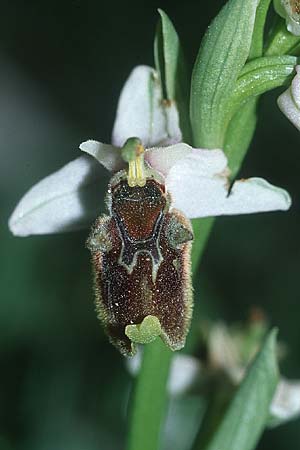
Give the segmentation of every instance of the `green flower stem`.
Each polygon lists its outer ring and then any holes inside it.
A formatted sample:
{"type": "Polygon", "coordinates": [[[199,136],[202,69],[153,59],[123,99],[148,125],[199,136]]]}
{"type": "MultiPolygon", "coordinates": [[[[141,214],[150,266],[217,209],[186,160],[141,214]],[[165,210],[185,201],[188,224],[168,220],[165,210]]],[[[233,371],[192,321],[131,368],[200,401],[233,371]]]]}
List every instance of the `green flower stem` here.
{"type": "Polygon", "coordinates": [[[131,404],[131,408],[130,427],[128,437],[127,450],[159,450],[161,430],[167,406],[167,392],[166,388],[167,384],[169,369],[171,362],[172,353],[163,343],[159,338],[152,343],[145,345],[141,369],[137,378],[131,404]]]}

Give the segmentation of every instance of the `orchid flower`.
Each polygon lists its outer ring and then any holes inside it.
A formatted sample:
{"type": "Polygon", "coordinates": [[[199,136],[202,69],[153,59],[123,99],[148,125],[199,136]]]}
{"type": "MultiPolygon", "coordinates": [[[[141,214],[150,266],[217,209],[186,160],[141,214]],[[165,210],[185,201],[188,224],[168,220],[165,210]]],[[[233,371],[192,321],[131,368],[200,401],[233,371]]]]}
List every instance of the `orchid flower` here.
{"type": "Polygon", "coordinates": [[[72,161],[31,188],[20,201],[9,220],[9,228],[15,235],[23,236],[71,231],[90,226],[93,221],[99,214],[99,206],[101,202],[99,195],[99,182],[103,176],[101,165],[109,171],[116,172],[124,166],[120,148],[130,136],[138,136],[145,148],[145,161],[165,177],[166,186],[173,198],[173,206],[190,218],[251,213],[276,210],[287,210],[291,203],[289,194],[284,190],[274,186],[259,177],[234,182],[230,190],[229,171],[227,165],[227,159],[222,149],[196,149],[182,142],[177,109],[174,102],[164,102],[158,76],[154,69],[146,66],[138,66],[131,73],[122,90],[118,105],[117,113],[112,135],[112,146],[92,140],[88,140],[80,145],[81,150],[91,156],[82,156],[72,161]]]}
{"type": "Polygon", "coordinates": [[[288,31],[296,36],[300,36],[300,4],[299,0],[274,0],[274,6],[277,13],[286,20],[286,25],[288,31]]]}
{"type": "Polygon", "coordinates": [[[280,109],[283,113],[299,131],[300,129],[300,67],[298,64],[296,67],[296,74],[292,81],[292,82],[289,88],[279,96],[277,102],[280,109]]]}

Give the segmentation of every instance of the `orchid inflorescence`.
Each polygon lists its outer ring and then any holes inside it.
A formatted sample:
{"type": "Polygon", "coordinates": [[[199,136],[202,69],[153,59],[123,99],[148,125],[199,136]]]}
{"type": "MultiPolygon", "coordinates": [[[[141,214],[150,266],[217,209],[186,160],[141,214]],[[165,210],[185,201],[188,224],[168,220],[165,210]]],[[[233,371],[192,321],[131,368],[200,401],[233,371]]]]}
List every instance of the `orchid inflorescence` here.
{"type": "MultiPolygon", "coordinates": [[[[9,220],[9,228],[14,235],[19,236],[59,233],[91,228],[86,244],[92,255],[97,312],[112,343],[126,356],[136,355],[129,363],[134,366],[142,350],[135,344],[150,344],[159,337],[173,351],[184,347],[191,320],[193,307],[190,262],[191,241],[200,242],[194,253],[194,266],[198,264],[210,230],[202,236],[197,227],[193,230],[189,219],[289,210],[291,203],[289,192],[261,178],[236,179],[255,129],[258,99],[264,93],[277,87],[290,86],[278,97],[278,107],[300,131],[300,71],[297,57],[300,51],[300,5],[298,0],[273,0],[278,23],[271,26],[267,41],[265,28],[270,0],[229,0],[212,23],[203,40],[190,79],[187,73],[179,38],[172,23],[163,11],[155,39],[155,67],[138,66],[132,70],[121,92],[112,132],[111,145],[90,138],[78,145],[82,154],[32,187],[19,201],[9,220]],[[112,176],[103,202],[103,181],[107,172],[112,176]],[[105,202],[108,215],[99,216],[105,202]]],[[[275,425],[300,415],[300,382],[279,378],[277,363],[276,329],[266,335],[265,322],[257,343],[251,343],[251,354],[244,360],[242,356],[249,338],[245,330],[237,335],[229,326],[217,323],[209,327],[206,341],[207,363],[192,356],[176,355],[170,370],[169,389],[172,395],[193,386],[197,391],[199,380],[211,380],[221,373],[234,390],[223,418],[207,449],[211,450],[228,449],[251,450],[267,424],[275,425]]],[[[141,368],[135,402],[129,450],[144,448],[143,433],[135,432],[139,428],[136,411],[142,410],[144,415],[143,395],[149,387],[161,384],[163,393],[168,376],[169,353],[159,353],[162,349],[144,345],[144,363],[141,368]],[[166,369],[160,377],[160,364],[166,369]]],[[[155,420],[153,435],[155,443],[161,431],[155,420]]],[[[147,411],[150,422],[158,411],[147,411]]],[[[158,414],[163,415],[162,402],[158,414]]]]}

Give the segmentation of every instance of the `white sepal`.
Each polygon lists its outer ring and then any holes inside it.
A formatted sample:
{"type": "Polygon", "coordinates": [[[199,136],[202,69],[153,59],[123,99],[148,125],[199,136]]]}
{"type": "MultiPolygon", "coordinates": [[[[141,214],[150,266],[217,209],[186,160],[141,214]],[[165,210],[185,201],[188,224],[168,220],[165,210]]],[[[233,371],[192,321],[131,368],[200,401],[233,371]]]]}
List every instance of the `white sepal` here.
{"type": "Polygon", "coordinates": [[[43,179],[31,188],[22,198],[16,207],[9,220],[9,227],[13,234],[17,236],[26,236],[36,234],[44,234],[64,232],[76,230],[90,226],[99,213],[100,207],[103,202],[103,193],[99,182],[103,176],[103,171],[101,172],[101,166],[91,158],[85,156],[81,156],[64,166],[59,170],[43,179]]]}

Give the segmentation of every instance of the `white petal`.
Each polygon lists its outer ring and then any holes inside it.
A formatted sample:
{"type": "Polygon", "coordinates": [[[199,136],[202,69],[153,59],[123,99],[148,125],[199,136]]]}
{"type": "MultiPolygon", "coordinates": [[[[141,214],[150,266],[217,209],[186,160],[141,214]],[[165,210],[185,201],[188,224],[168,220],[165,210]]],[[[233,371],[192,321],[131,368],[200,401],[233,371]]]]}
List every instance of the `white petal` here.
{"type": "Polygon", "coordinates": [[[251,213],[276,210],[287,210],[291,204],[290,196],[285,190],[278,188],[259,178],[252,178],[235,182],[231,190],[230,195],[228,195],[228,172],[224,166],[224,156],[220,150],[214,150],[212,156],[208,156],[210,151],[198,151],[188,156],[177,163],[171,168],[166,180],[167,189],[172,193],[174,207],[180,210],[190,218],[251,213]],[[206,164],[203,166],[203,152],[206,154],[206,164]],[[223,171],[219,171],[223,166],[223,171]]]}
{"type": "Polygon", "coordinates": [[[300,66],[296,66],[297,73],[293,79],[290,87],[278,97],[277,102],[280,109],[283,113],[293,124],[300,131],[300,76],[299,72],[300,66]]]}
{"type": "Polygon", "coordinates": [[[289,420],[295,417],[300,415],[300,380],[291,381],[289,380],[281,379],[277,386],[274,397],[270,406],[270,412],[274,418],[283,421],[289,420]]]}
{"type": "Polygon", "coordinates": [[[115,172],[119,170],[124,167],[124,162],[121,156],[120,148],[107,144],[102,143],[94,140],[89,140],[80,144],[79,148],[83,151],[94,157],[94,158],[108,170],[112,172],[115,172]]]}
{"type": "Polygon", "coordinates": [[[145,147],[151,147],[159,144],[164,145],[180,142],[182,137],[179,125],[179,119],[177,109],[175,103],[163,102],[162,92],[159,80],[156,71],[150,67],[146,66],[138,66],[132,71],[123,88],[119,100],[117,113],[112,135],[112,144],[120,148],[129,137],[137,137],[141,139],[145,147]]]}
{"type": "Polygon", "coordinates": [[[291,92],[291,87],[290,87],[278,97],[277,102],[279,107],[282,112],[291,122],[299,131],[300,129],[300,111],[297,106],[293,99],[291,92]]]}
{"type": "Polygon", "coordinates": [[[82,156],[72,161],[56,172],[45,178],[32,187],[22,198],[15,209],[9,220],[9,227],[13,234],[20,236],[26,236],[34,234],[42,234],[55,233],[75,230],[89,226],[99,213],[99,208],[103,200],[103,193],[99,181],[103,175],[103,171],[101,172],[101,166],[94,160],[85,156],[82,156]]]}
{"type": "Polygon", "coordinates": [[[146,150],[145,155],[145,159],[151,166],[165,176],[167,175],[173,165],[175,165],[177,162],[193,152],[193,149],[188,144],[182,143],[177,144],[165,147],[157,147],[151,148],[146,150]]]}

